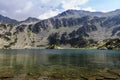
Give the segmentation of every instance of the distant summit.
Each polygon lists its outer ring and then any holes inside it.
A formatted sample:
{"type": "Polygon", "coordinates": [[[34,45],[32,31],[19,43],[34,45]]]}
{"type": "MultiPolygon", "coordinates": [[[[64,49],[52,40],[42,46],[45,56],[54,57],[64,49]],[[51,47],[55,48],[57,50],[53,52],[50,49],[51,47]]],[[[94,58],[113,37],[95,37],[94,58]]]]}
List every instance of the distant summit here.
{"type": "Polygon", "coordinates": [[[40,21],[40,20],[36,18],[30,17],[23,21],[18,21],[14,19],[11,19],[11,18],[0,15],[0,23],[4,23],[15,24],[27,23],[31,23],[35,22],[40,21]]]}
{"type": "Polygon", "coordinates": [[[31,17],[27,18],[26,20],[19,22],[22,23],[31,23],[35,22],[40,21],[39,19],[31,17]]]}

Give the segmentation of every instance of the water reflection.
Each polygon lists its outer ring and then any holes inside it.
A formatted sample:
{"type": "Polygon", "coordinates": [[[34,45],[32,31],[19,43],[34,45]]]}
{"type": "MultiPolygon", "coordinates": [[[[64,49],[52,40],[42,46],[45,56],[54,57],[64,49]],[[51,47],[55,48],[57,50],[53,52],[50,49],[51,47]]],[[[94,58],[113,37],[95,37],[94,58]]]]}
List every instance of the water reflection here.
{"type": "Polygon", "coordinates": [[[0,53],[0,71],[13,71],[17,73],[28,72],[39,72],[37,71],[42,70],[50,67],[51,66],[55,65],[66,66],[75,66],[80,67],[95,68],[106,68],[104,67],[113,68],[120,68],[120,52],[118,51],[108,51],[90,50],[1,50],[0,53]]]}

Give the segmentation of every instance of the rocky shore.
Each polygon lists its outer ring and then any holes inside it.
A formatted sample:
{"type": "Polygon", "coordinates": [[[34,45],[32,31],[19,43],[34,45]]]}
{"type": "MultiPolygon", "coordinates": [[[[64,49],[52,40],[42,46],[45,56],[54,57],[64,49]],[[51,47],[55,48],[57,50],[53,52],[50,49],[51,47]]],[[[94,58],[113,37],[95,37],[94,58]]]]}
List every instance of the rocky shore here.
{"type": "Polygon", "coordinates": [[[85,68],[81,69],[75,69],[69,68],[71,69],[66,69],[65,71],[59,70],[59,69],[55,71],[51,71],[50,73],[50,71],[46,71],[42,73],[31,73],[21,74],[17,75],[12,73],[13,72],[0,72],[0,80],[119,80],[120,78],[120,69],[108,69],[106,68],[98,70],[96,69],[97,70],[93,70],[83,69],[85,68]]]}

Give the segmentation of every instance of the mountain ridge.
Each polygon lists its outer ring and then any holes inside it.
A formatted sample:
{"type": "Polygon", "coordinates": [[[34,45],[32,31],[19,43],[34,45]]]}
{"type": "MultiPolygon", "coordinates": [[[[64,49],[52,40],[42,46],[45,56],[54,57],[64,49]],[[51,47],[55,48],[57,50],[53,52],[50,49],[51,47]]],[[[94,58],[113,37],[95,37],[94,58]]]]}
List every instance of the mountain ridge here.
{"type": "MultiPolygon", "coordinates": [[[[74,15],[78,15],[76,17],[90,16],[94,17],[96,16],[99,17],[103,17],[112,16],[113,15],[114,16],[118,14],[120,14],[120,9],[117,9],[113,11],[105,12],[95,11],[97,12],[93,12],[82,10],[78,10],[70,9],[68,10],[67,10],[57,15],[58,16],[50,17],[53,18],[62,17],[70,15],[69,16],[71,15],[69,14],[74,15]],[[94,16],[92,16],[92,15],[93,15],[94,16]]],[[[39,21],[39,19],[37,18],[32,17],[28,17],[27,19],[20,21],[16,20],[17,19],[12,19],[8,17],[6,17],[2,15],[0,15],[0,22],[7,23],[21,23],[26,21],[27,20],[27,21],[31,19],[32,20],[33,18],[33,23],[35,21],[39,21]],[[2,19],[3,19],[3,20],[2,21],[2,19]]],[[[74,17],[76,16],[71,16],[74,17]]],[[[48,17],[48,19],[49,19],[49,18],[48,17]]]]}
{"type": "Polygon", "coordinates": [[[2,15],[0,15],[0,22],[3,23],[15,24],[28,23],[37,22],[41,20],[38,19],[33,17],[29,17],[26,19],[22,21],[17,21],[19,20],[12,19],[8,17],[6,17],[2,15]]]}
{"type": "Polygon", "coordinates": [[[19,22],[17,20],[13,19],[0,15],[0,22],[3,23],[13,23],[17,24],[19,22]]]}
{"type": "MultiPolygon", "coordinates": [[[[105,47],[106,49],[109,48],[111,49],[108,44],[110,42],[113,47],[111,48],[114,48],[114,41],[118,43],[116,44],[120,44],[118,38],[119,40],[120,34],[120,14],[119,12],[120,10],[117,10],[113,12],[103,13],[96,12],[92,13],[87,11],[82,11],[82,13],[77,10],[68,10],[67,13],[65,12],[62,13],[57,15],[57,16],[49,18],[50,19],[41,20],[37,22],[30,24],[17,24],[19,25],[7,24],[1,23],[0,26],[0,47],[3,48],[8,49],[6,48],[16,49],[37,48],[53,48],[57,45],[58,46],[67,47],[84,48],[88,47],[101,48],[105,47]],[[113,39],[114,40],[111,40],[109,41],[109,39],[113,39]],[[83,14],[82,16],[78,14],[83,14]],[[102,15],[102,16],[99,15],[103,14],[102,15]],[[83,13],[85,12],[86,14],[83,13]]],[[[117,48],[119,48],[119,46],[115,46],[117,48]]]]}

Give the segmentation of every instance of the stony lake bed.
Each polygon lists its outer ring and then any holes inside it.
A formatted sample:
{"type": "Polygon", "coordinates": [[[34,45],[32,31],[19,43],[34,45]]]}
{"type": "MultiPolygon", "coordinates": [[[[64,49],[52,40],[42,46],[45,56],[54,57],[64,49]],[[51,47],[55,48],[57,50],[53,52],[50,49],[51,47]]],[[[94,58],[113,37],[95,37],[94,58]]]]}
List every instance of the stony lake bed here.
{"type": "Polygon", "coordinates": [[[0,50],[0,79],[3,80],[120,80],[120,51],[118,50],[86,50],[72,49],[56,50],[58,49],[51,50],[47,49],[49,50],[42,49],[44,50],[34,49],[36,50],[0,50]]]}

